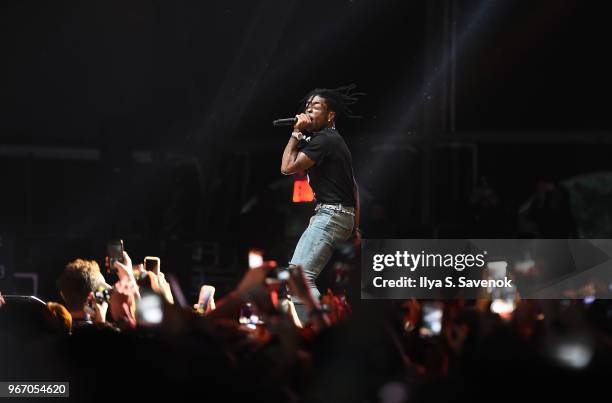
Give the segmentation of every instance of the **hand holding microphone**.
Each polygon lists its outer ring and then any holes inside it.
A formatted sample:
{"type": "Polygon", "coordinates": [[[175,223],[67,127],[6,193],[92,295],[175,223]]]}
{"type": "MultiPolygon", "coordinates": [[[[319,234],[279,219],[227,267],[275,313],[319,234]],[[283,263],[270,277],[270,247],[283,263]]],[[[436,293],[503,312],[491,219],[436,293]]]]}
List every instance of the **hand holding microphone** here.
{"type": "Polygon", "coordinates": [[[304,114],[300,114],[293,118],[278,119],[273,121],[273,126],[277,127],[294,126],[294,129],[299,130],[306,129],[308,125],[304,126],[303,127],[304,123],[301,124],[299,128],[297,127],[300,121],[300,117],[302,117],[301,119],[306,121],[308,124],[312,123],[312,119],[308,115],[304,114]]]}
{"type": "Polygon", "coordinates": [[[297,119],[294,125],[294,131],[299,131],[306,130],[310,127],[312,123],[312,119],[306,114],[302,113],[303,114],[296,115],[296,119],[297,119]]]}

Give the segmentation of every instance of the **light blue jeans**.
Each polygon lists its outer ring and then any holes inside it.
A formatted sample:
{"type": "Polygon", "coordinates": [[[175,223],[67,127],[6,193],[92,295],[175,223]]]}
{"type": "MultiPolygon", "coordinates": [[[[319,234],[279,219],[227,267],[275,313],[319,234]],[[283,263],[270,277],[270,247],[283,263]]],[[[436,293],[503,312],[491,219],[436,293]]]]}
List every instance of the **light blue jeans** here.
{"type": "MultiPolygon", "coordinates": [[[[316,286],[315,281],[329,260],[337,246],[342,242],[346,241],[351,236],[354,224],[354,216],[327,208],[320,208],[311,218],[308,227],[301,236],[296,247],[292,258],[289,264],[302,266],[312,294],[318,301],[320,293],[316,286]]],[[[302,303],[292,295],[292,301],[297,304],[302,303]]],[[[346,207],[344,209],[354,212],[354,208],[346,207]]]]}

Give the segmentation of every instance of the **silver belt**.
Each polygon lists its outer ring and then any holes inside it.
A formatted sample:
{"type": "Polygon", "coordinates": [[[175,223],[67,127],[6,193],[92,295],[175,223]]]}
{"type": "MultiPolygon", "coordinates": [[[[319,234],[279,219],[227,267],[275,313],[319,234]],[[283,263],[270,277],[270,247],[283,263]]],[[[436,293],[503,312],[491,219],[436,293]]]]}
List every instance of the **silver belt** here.
{"type": "Polygon", "coordinates": [[[355,216],[355,213],[345,208],[340,204],[328,204],[320,203],[316,205],[315,210],[316,211],[317,211],[322,208],[325,208],[337,211],[353,216],[355,216]]]}

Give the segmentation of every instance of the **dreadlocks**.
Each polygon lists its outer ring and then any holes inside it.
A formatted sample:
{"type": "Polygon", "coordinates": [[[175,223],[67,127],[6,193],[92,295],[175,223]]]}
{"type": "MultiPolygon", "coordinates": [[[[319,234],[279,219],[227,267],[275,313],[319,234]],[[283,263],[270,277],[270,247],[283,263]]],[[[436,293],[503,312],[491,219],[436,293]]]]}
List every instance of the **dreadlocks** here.
{"type": "Polygon", "coordinates": [[[300,113],[304,110],[307,103],[313,96],[319,96],[325,99],[329,110],[334,111],[338,117],[344,116],[348,118],[359,118],[360,116],[354,114],[350,108],[350,106],[358,102],[360,98],[365,95],[365,93],[352,91],[356,88],[356,84],[348,84],[350,85],[343,86],[333,89],[321,88],[317,88],[309,92],[300,102],[300,113]]]}

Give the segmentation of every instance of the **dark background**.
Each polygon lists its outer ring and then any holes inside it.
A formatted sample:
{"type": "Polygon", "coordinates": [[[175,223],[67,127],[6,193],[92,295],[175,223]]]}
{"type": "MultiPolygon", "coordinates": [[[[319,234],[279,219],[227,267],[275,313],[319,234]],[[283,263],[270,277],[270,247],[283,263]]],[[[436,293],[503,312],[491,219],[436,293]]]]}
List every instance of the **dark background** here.
{"type": "MultiPolygon", "coordinates": [[[[353,108],[362,118],[337,123],[351,149],[362,198],[362,227],[367,238],[389,238],[475,236],[520,237],[533,226],[522,224],[521,209],[537,189],[537,184],[588,178],[600,190],[586,197],[572,192],[579,236],[604,237],[612,233],[608,220],[611,123],[607,99],[611,89],[608,11],[599,4],[575,0],[293,1],[129,1],[48,2],[23,0],[2,2],[0,43],[2,51],[0,142],[0,289],[4,292],[27,292],[30,281],[13,277],[15,273],[38,273],[38,295],[56,299],[55,279],[66,262],[77,257],[103,259],[107,239],[121,236],[135,262],[150,254],[162,257],[162,269],[175,275],[190,296],[202,282],[216,284],[223,293],[244,271],[247,247],[259,247],[284,264],[313,207],[291,203],[292,178],[280,175],[280,158],[290,131],[270,127],[272,119],[295,115],[299,100],[313,87],[334,87],[354,82],[367,96],[353,108]],[[485,188],[494,195],[490,204],[478,202],[478,191],[485,188]],[[581,219],[575,206],[600,206],[581,219]]],[[[537,231],[537,218],[533,235],[567,235],[537,231]]]]}

